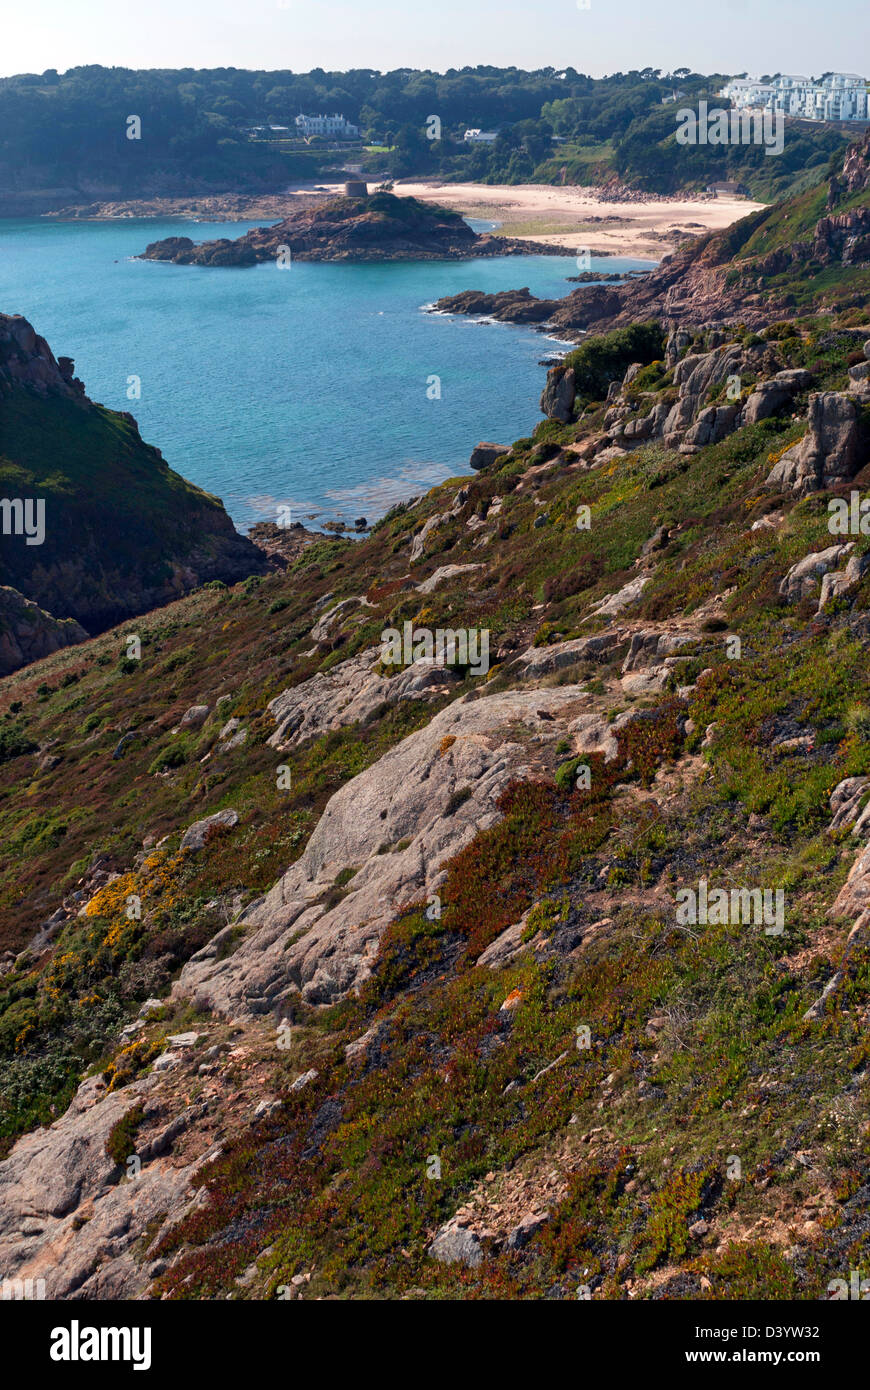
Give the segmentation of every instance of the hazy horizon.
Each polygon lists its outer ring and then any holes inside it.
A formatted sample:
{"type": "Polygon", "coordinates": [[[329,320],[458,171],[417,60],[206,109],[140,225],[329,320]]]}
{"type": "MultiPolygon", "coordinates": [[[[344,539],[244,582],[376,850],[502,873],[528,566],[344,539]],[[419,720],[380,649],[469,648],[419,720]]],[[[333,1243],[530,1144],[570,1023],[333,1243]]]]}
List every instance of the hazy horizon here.
{"type": "Polygon", "coordinates": [[[832,69],[866,74],[869,69],[866,14],[860,0],[830,0],[824,11],[825,35],[820,44],[818,6],[810,0],[782,0],[761,9],[746,0],[726,0],[714,9],[704,9],[691,0],[665,0],[653,9],[643,0],[624,0],[620,5],[597,0],[554,0],[545,9],[512,0],[441,0],[437,7],[413,10],[400,0],[255,0],[242,7],[234,0],[151,0],[144,31],[141,12],[121,13],[111,0],[90,0],[73,8],[64,0],[43,0],[37,11],[5,15],[0,77],[93,65],[139,68],[239,68],[272,70],[428,68],[435,71],[481,65],[530,69],[569,66],[595,77],[649,67],[670,71],[684,66],[698,72],[793,72],[815,75],[832,69]]]}

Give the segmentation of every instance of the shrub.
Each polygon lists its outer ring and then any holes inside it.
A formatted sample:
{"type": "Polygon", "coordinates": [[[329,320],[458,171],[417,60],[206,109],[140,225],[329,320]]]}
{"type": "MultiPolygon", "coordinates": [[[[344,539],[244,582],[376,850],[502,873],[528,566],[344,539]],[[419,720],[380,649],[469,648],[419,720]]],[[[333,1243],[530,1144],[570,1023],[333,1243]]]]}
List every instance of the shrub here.
{"type": "Polygon", "coordinates": [[[4,763],[24,754],[36,751],[37,745],[28,737],[20,723],[12,723],[0,724],[0,764],[4,763]]]}
{"type": "Polygon", "coordinates": [[[576,398],[585,403],[604,398],[611,381],[621,379],[629,365],[635,361],[647,365],[663,356],[664,336],[660,325],[651,320],[590,338],[564,359],[564,366],[574,368],[576,384],[576,398]]]}
{"type": "Polygon", "coordinates": [[[135,1136],[145,1117],[141,1104],[137,1104],[124,1114],[112,1128],[106,1141],[105,1150],[107,1154],[118,1166],[122,1166],[135,1151],[135,1136]]]}

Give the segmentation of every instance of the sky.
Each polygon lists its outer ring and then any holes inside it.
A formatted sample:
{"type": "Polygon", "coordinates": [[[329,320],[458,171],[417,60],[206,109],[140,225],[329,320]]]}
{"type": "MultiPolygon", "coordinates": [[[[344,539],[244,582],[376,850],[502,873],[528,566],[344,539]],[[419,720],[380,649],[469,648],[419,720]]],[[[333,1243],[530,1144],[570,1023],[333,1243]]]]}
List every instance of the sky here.
{"type": "Polygon", "coordinates": [[[682,65],[701,72],[787,72],[819,75],[824,70],[856,71],[870,77],[870,11],[865,0],[704,0],[0,0],[0,76],[93,64],[146,68],[215,67],[312,69],[425,67],[438,70],[480,64],[529,68],[570,65],[593,76],[649,66],[669,71],[682,65]]]}

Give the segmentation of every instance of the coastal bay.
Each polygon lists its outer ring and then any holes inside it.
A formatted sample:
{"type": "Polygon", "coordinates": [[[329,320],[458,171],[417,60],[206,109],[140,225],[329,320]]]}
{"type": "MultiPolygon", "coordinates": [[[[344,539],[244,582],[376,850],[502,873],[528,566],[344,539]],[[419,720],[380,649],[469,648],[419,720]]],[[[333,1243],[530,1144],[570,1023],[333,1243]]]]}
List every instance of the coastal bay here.
{"type": "MultiPolygon", "coordinates": [[[[176,266],[136,260],[146,243],[179,232],[176,220],[61,222],[35,219],[0,223],[0,286],[7,311],[25,313],[57,350],[73,357],[93,399],[135,414],[145,438],[160,447],[169,463],[198,485],[222,497],[237,527],[274,519],[281,504],[310,526],[328,518],[374,520],[393,504],[467,468],[468,455],[477,440],[524,433],[534,418],[546,371],[538,362],[557,346],[535,331],[421,313],[422,306],[473,285],[492,292],[515,287],[519,277],[536,295],[562,296],[571,291],[576,259],[553,256],[373,265],[294,264],[289,272],[267,264],[239,270],[176,266]]],[[[195,240],[243,235],[255,223],[186,224],[195,240]]],[[[608,273],[649,264],[610,257],[596,268],[608,273]]]]}

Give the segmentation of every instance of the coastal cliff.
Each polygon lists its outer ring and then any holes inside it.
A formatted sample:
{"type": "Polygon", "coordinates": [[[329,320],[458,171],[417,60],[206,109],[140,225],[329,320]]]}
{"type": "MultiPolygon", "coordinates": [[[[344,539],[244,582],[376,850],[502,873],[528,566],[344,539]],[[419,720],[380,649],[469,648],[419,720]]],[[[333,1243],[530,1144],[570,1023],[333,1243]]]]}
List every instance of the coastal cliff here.
{"type": "Polygon", "coordinates": [[[764,326],[773,316],[788,317],[801,312],[863,305],[870,289],[870,133],[848,147],[839,167],[812,189],[749,215],[725,230],[699,236],[664,259],[654,271],[623,285],[584,285],[560,300],[536,300],[524,290],[486,297],[469,291],[440,299],[434,307],[443,313],[486,313],[506,321],[538,322],[568,338],[590,331],[605,331],[654,317],[669,325],[744,323],[748,327],[764,326]]]}
{"type": "MultiPolygon", "coordinates": [[[[75,621],[61,632],[65,642],[83,629],[92,634],[177,597],[210,580],[231,582],[266,569],[264,554],[235,530],[221,503],[170,469],[158,450],[144,442],[132,415],[108,410],[89,400],[69,358],[55,358],[47,343],[24,317],[0,315],[0,495],[4,498],[2,539],[0,543],[0,582],[39,607],[32,613],[15,604],[15,622],[32,625],[39,610],[45,610],[39,624],[46,641],[60,640],[61,630],[46,628],[45,616],[75,621]]],[[[23,645],[10,637],[3,646],[5,669],[30,652],[45,655],[22,634],[23,645]]]]}

